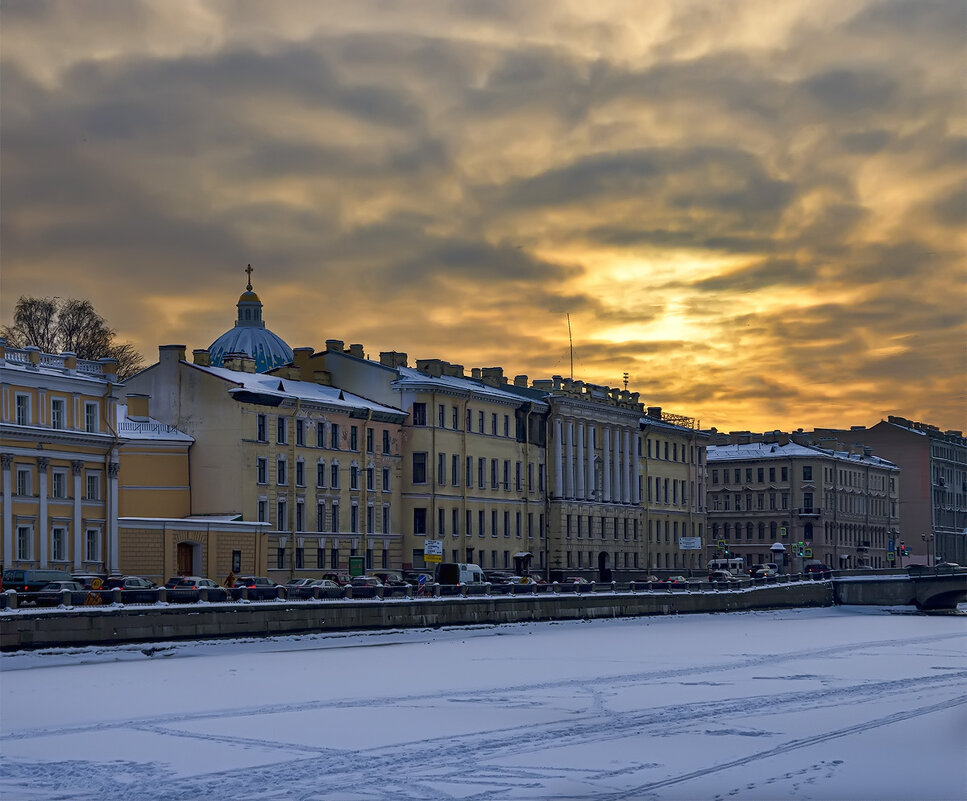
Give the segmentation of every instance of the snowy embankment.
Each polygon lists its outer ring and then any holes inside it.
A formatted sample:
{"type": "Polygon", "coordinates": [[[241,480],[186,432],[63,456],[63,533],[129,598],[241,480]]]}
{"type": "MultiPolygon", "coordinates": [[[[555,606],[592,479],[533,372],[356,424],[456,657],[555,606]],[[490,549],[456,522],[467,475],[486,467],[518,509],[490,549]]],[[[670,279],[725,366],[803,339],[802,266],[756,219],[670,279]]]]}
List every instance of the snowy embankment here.
{"type": "Polygon", "coordinates": [[[840,608],[344,634],[19,653],[2,656],[0,796],[13,799],[289,799],[347,801],[351,799],[959,799],[967,797],[967,629],[964,616],[927,616],[881,608],[840,608]]]}

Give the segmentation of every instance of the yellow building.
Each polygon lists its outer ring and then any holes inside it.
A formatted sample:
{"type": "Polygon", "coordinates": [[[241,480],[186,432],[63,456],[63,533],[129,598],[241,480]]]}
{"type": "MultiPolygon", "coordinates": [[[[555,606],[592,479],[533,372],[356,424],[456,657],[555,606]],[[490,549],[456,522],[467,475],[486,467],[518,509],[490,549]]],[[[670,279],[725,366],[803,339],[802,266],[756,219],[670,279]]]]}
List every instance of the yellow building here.
{"type": "Polygon", "coordinates": [[[116,362],[107,359],[96,362],[80,360],[70,353],[44,354],[37,348],[13,349],[0,339],[0,384],[3,393],[0,420],[2,475],[2,551],[4,568],[58,568],[71,571],[116,572],[118,563],[117,517],[118,497],[118,455],[122,440],[116,429],[116,362]]]}
{"type": "MultiPolygon", "coordinates": [[[[128,380],[128,389],[151,396],[153,415],[195,439],[190,452],[191,517],[230,518],[263,525],[268,531],[267,541],[258,546],[266,555],[266,574],[280,582],[294,576],[316,576],[349,569],[351,557],[360,557],[367,569],[399,568],[402,558],[399,513],[400,427],[405,416],[401,411],[333,387],[298,379],[311,349],[295,349],[295,364],[267,373],[255,373],[255,360],[244,354],[227,354],[221,367],[212,367],[207,350],[195,350],[193,363],[188,363],[184,345],[160,346],[160,361],[128,380]]],[[[213,550],[198,539],[193,562],[199,563],[213,550]]],[[[243,551],[242,560],[247,563],[251,555],[243,551]]]]}
{"type": "Polygon", "coordinates": [[[401,524],[403,539],[403,567],[424,568],[424,544],[427,539],[442,541],[446,560],[477,563],[486,569],[541,569],[546,565],[545,474],[544,420],[548,410],[539,393],[526,390],[526,377],[519,375],[512,386],[499,368],[474,368],[468,377],[463,367],[437,359],[418,360],[415,368],[408,366],[406,353],[381,352],[379,363],[365,358],[361,344],[345,347],[341,340],[327,340],[326,352],[310,356],[301,367],[309,375],[401,409],[407,414],[402,431],[401,524]]]}
{"type": "Polygon", "coordinates": [[[648,407],[645,416],[641,418],[642,449],[639,455],[642,486],[641,503],[644,510],[645,543],[648,555],[647,564],[649,570],[704,570],[706,561],[707,530],[706,493],[706,450],[710,435],[696,429],[690,419],[663,414],[661,407],[648,407]]]}

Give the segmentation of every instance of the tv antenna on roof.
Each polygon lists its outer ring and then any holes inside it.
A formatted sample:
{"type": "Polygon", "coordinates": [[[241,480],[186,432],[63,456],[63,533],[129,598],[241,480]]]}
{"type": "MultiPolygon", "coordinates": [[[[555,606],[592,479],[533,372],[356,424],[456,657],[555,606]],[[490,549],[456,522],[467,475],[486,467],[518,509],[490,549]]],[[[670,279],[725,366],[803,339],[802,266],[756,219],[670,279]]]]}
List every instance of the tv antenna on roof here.
{"type": "Polygon", "coordinates": [[[623,374],[624,390],[627,391],[629,379],[629,374],[628,372],[624,372],[623,374]]]}
{"type": "Polygon", "coordinates": [[[566,313],[567,322],[568,328],[569,339],[570,359],[570,378],[573,380],[574,365],[573,360],[573,341],[571,329],[570,318],[569,313],[566,313]]]}

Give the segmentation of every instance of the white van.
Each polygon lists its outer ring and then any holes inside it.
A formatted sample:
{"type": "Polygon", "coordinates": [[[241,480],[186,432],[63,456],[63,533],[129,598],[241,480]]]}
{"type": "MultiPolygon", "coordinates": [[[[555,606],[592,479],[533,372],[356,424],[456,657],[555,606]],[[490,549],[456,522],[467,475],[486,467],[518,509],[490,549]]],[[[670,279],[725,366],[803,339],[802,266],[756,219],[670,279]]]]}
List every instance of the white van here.
{"type": "Polygon", "coordinates": [[[478,565],[469,563],[442,563],[437,566],[435,573],[435,579],[439,584],[448,585],[482,583],[486,581],[483,571],[478,565]]]}

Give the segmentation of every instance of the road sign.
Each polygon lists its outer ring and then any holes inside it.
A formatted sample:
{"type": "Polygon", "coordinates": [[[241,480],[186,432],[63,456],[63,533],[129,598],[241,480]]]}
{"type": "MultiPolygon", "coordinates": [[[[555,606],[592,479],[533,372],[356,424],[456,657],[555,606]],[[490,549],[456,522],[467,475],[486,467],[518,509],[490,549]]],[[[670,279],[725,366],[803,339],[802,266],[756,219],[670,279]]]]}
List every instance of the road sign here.
{"type": "Polygon", "coordinates": [[[361,576],[365,574],[365,559],[361,556],[349,556],[349,575],[352,577],[361,576]]]}
{"type": "Polygon", "coordinates": [[[443,554],[443,541],[439,540],[424,540],[424,562],[431,563],[438,563],[442,562],[443,554]]]}
{"type": "Polygon", "coordinates": [[[419,585],[423,585],[427,583],[428,579],[427,575],[422,573],[420,575],[419,573],[417,580],[419,585]]]}
{"type": "Polygon", "coordinates": [[[96,590],[100,590],[102,587],[102,580],[99,578],[94,578],[91,582],[91,589],[96,590]]]}
{"type": "Polygon", "coordinates": [[[805,548],[803,554],[805,558],[812,558],[813,554],[812,549],[810,548],[805,548]]]}
{"type": "Polygon", "coordinates": [[[886,553],[886,557],[888,561],[894,561],[895,559],[895,554],[893,551],[889,551],[886,553]]]}
{"type": "Polygon", "coordinates": [[[784,537],[787,536],[787,527],[783,526],[779,528],[779,530],[780,536],[784,537]]]}
{"type": "Polygon", "coordinates": [[[723,539],[719,539],[716,544],[718,548],[723,549],[726,547],[726,543],[723,539]]]}

